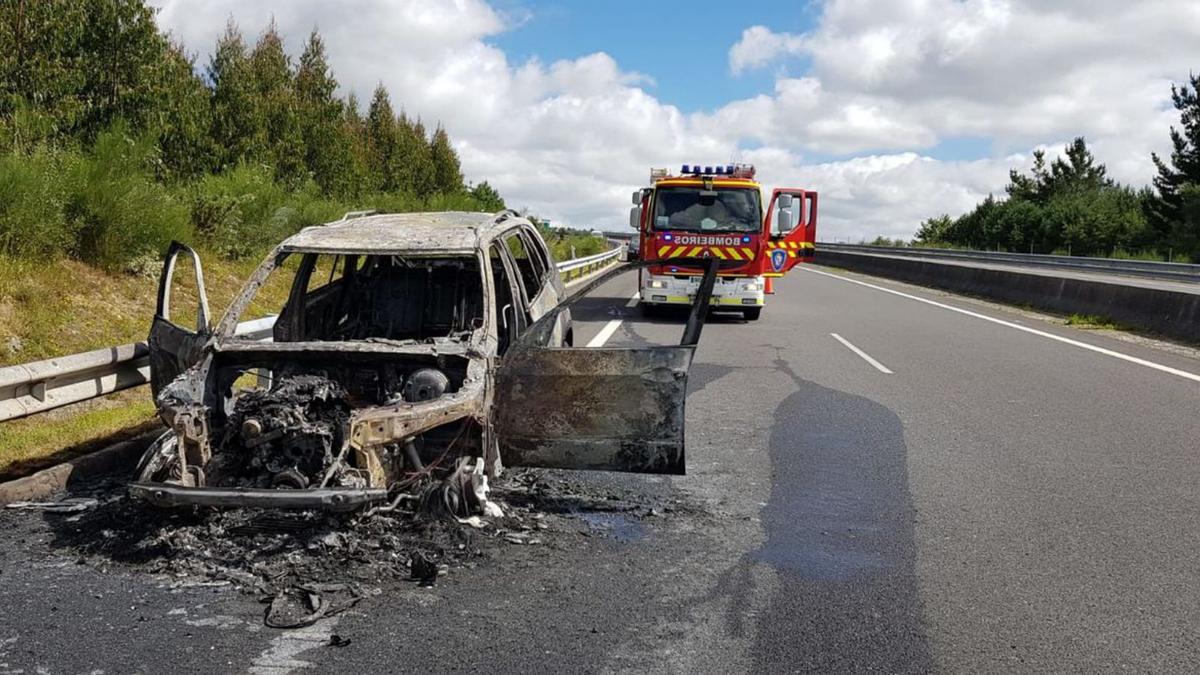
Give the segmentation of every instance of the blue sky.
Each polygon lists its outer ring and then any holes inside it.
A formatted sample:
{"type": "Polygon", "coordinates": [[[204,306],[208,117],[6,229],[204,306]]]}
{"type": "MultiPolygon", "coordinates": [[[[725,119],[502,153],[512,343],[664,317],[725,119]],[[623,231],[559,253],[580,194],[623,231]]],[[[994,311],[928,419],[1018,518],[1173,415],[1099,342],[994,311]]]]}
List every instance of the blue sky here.
{"type": "MultiPolygon", "coordinates": [[[[512,28],[489,40],[517,64],[535,57],[544,63],[580,57],[595,52],[606,52],[627,71],[634,71],[652,79],[641,86],[662,101],[688,113],[713,111],[732,101],[772,92],[776,77],[799,77],[808,74],[810,63],[807,58],[786,57],[768,67],[732,74],[729,64],[729,48],[741,39],[744,28],[764,24],[776,32],[800,34],[816,29],[821,3],[772,0],[749,2],[706,2],[611,0],[604,2],[555,2],[548,0],[504,0],[492,4],[512,22],[512,28]]],[[[975,136],[942,137],[935,146],[924,149],[925,155],[942,160],[970,160],[993,152],[991,139],[975,136]]],[[[853,155],[810,151],[806,159],[815,162],[839,161],[853,155]]],[[[760,143],[743,143],[744,150],[757,147],[760,143]]]]}
{"type": "Polygon", "coordinates": [[[654,82],[643,87],[684,112],[716,109],[731,101],[771,92],[775,74],[781,69],[801,75],[806,65],[797,58],[780,64],[777,69],[758,69],[735,76],[730,72],[728,52],[748,26],[769,25],[776,30],[797,33],[808,31],[814,24],[820,9],[807,3],[772,0],[749,2],[683,2],[676,0],[653,2],[626,0],[560,2],[507,0],[495,3],[495,7],[520,23],[516,27],[491,40],[516,63],[535,56],[546,63],[561,59],[573,59],[594,52],[607,52],[624,68],[649,76],[654,82]]]}

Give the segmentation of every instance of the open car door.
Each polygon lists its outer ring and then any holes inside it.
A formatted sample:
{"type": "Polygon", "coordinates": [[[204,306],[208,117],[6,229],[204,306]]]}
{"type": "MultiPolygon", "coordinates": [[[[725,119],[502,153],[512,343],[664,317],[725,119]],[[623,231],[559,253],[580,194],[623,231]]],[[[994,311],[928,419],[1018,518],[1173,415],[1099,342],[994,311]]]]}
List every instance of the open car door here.
{"type": "Polygon", "coordinates": [[[685,471],[684,420],[687,375],[707,312],[717,270],[717,259],[695,260],[694,267],[706,269],[679,345],[621,348],[551,347],[551,338],[558,314],[613,277],[655,263],[641,262],[619,267],[601,276],[534,323],[510,348],[497,367],[493,420],[503,462],[507,465],[585,470],[600,470],[684,475],[685,471]]]}
{"type": "Polygon", "coordinates": [[[201,265],[197,254],[190,248],[178,242],[172,242],[166,257],[160,279],[155,313],[148,338],[151,384],[153,393],[156,397],[161,389],[198,361],[203,347],[212,333],[201,265]],[[183,317],[173,317],[171,311],[172,291],[180,287],[172,282],[180,255],[188,255],[194,269],[197,312],[195,329],[188,328],[180,324],[183,317]]]}
{"type": "Polygon", "coordinates": [[[768,246],[767,276],[781,276],[801,262],[811,259],[815,252],[815,238],[818,207],[818,192],[795,188],[778,188],[773,191],[766,217],[766,228],[769,233],[768,246]]]}

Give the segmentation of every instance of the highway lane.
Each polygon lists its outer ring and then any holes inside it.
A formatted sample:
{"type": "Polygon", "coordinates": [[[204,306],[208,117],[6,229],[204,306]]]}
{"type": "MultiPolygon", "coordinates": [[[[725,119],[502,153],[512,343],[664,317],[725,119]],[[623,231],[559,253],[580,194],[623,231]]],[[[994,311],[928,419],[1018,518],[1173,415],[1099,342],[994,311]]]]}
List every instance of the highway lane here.
{"type": "MultiPolygon", "coordinates": [[[[904,550],[914,550],[915,587],[904,589],[891,577],[890,603],[904,596],[919,606],[921,631],[933,664],[957,670],[1023,665],[1040,669],[1113,668],[1195,669],[1200,604],[1190,590],[1198,579],[1192,559],[1200,538],[1192,524],[1199,513],[1200,387],[1200,363],[1189,357],[924,289],[817,269],[786,278],[759,325],[715,323],[706,329],[698,359],[700,373],[717,364],[729,369],[690,402],[689,424],[719,413],[746,413],[745,397],[758,394],[777,415],[767,454],[780,456],[763,520],[769,542],[773,500],[782,499],[790,517],[814,520],[781,538],[796,545],[815,527],[826,537],[837,536],[827,524],[851,520],[891,535],[869,565],[853,557],[863,550],[853,543],[835,546],[827,559],[849,555],[848,566],[904,568],[904,550]],[[887,292],[892,290],[1146,362],[1138,363],[887,292]],[[768,383],[781,372],[794,375],[795,392],[776,404],[768,383]],[[832,336],[836,333],[894,373],[884,373],[832,336]],[[875,414],[901,429],[898,435],[872,429],[875,414]],[[841,456],[808,453],[827,443],[840,447],[841,456]],[[909,528],[893,518],[908,511],[913,517],[909,528]],[[708,396],[720,389],[730,396],[726,403],[708,396]],[[858,457],[856,440],[874,447],[858,457]]],[[[780,576],[784,597],[802,595],[803,580],[780,576]]],[[[814,646],[796,638],[789,656],[803,660],[814,646]]],[[[725,469],[754,460],[726,455],[725,469]]],[[[856,609],[878,612],[877,598],[856,609]]],[[[840,636],[848,644],[867,627],[840,636]]],[[[893,630],[906,625],[893,616],[893,630]]]]}
{"type": "MultiPolygon", "coordinates": [[[[307,663],[319,669],[710,672],[1087,670],[1196,671],[1199,650],[1195,519],[1200,513],[1199,384],[1180,375],[888,292],[897,291],[1188,373],[1200,373],[1200,359],[1050,323],[1031,316],[915,287],[816,268],[783,279],[759,322],[714,316],[705,327],[688,387],[688,477],[672,478],[589,475],[580,480],[679,502],[679,510],[631,522],[635,537],[583,536],[538,547],[513,547],[484,567],[457,571],[435,589],[398,588],[316,630],[309,642],[259,627],[261,607],[237,595],[205,589],[164,589],[161,581],[40,558],[32,569],[21,566],[21,551],[37,533],[8,527],[0,542],[0,602],[13,611],[0,612],[0,661],[12,668],[151,670],[161,646],[190,633],[190,664],[228,672],[279,671],[307,663]],[[331,631],[354,639],[344,649],[321,646],[331,631]],[[68,648],[38,649],[38,639],[68,648]]],[[[633,276],[625,274],[576,310],[576,344],[635,345],[679,340],[683,317],[644,320],[630,304],[633,276]]]]}

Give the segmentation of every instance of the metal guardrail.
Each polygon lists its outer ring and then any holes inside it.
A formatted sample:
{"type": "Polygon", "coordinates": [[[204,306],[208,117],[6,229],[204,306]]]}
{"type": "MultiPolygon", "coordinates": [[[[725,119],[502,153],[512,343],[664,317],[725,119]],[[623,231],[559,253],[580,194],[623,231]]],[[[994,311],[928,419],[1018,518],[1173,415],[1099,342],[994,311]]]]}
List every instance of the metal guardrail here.
{"type": "MultiPolygon", "coordinates": [[[[149,383],[149,348],[144,341],[67,356],[0,368],[0,421],[12,419],[46,411],[149,383]]],[[[238,324],[237,334],[256,339],[270,338],[275,316],[238,324]]]]}
{"type": "Polygon", "coordinates": [[[1048,267],[1115,274],[1139,276],[1170,280],[1200,282],[1200,265],[1190,264],[1054,255],[1013,253],[926,248],[874,246],[819,242],[816,248],[838,251],[872,253],[897,256],[968,260],[1006,264],[1048,267]]]}
{"type": "Polygon", "coordinates": [[[600,267],[606,266],[617,260],[624,250],[622,245],[601,253],[571,260],[556,264],[557,269],[566,282],[580,277],[600,267]]]}
{"type": "MultiPolygon", "coordinates": [[[[149,383],[149,349],[145,341],[66,356],[0,368],[0,422],[43,412],[149,383]]],[[[615,262],[623,249],[618,247],[606,252],[557,264],[557,269],[565,280],[579,278],[591,271],[615,262]]],[[[271,316],[239,324],[236,333],[256,340],[271,338],[275,317],[271,316]]]]}

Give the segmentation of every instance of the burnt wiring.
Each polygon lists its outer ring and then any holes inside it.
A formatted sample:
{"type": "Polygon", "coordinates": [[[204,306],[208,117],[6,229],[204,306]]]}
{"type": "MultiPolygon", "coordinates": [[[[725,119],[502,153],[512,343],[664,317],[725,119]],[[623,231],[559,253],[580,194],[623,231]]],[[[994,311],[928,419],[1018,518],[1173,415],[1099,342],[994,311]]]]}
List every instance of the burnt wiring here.
{"type": "Polygon", "coordinates": [[[461,427],[459,433],[454,437],[441,454],[426,466],[414,472],[407,477],[397,482],[389,488],[389,492],[398,492],[396,496],[388,505],[373,507],[364,512],[364,517],[369,517],[379,513],[393,512],[405,500],[416,500],[421,498],[402,491],[431,476],[433,472],[450,453],[466,434],[470,423],[464,422],[461,427]]]}

